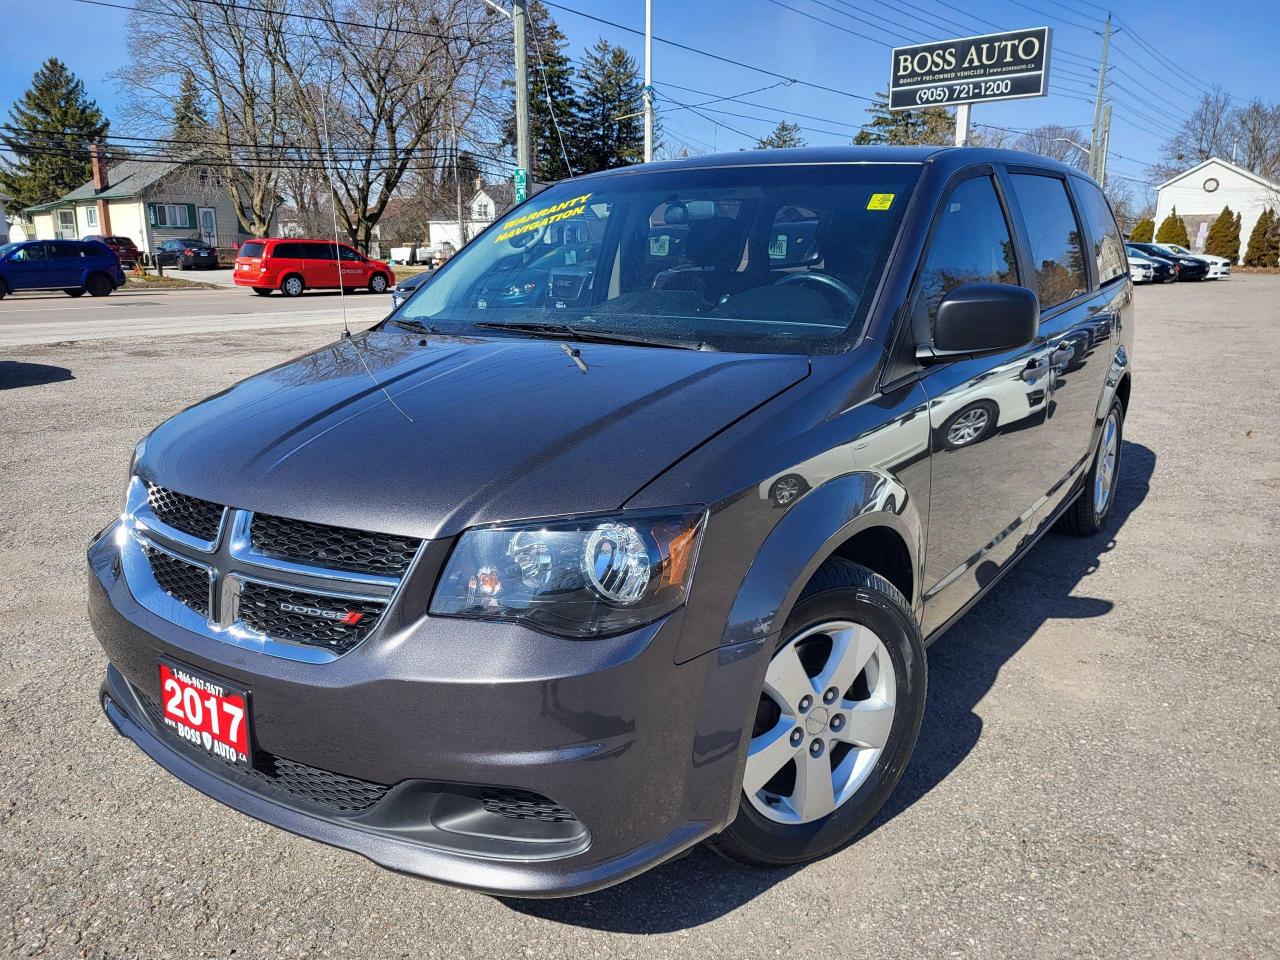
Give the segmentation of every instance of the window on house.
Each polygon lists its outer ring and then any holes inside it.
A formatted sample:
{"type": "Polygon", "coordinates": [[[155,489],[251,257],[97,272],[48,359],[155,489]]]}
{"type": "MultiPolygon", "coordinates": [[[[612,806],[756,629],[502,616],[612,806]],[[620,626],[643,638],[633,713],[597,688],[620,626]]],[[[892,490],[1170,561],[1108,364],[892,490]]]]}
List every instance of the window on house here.
{"type": "Polygon", "coordinates": [[[99,223],[98,218],[98,212],[95,206],[90,206],[85,208],[85,217],[87,226],[91,228],[97,228],[99,223]]]}
{"type": "Polygon", "coordinates": [[[183,204],[155,204],[156,226],[172,228],[189,228],[191,224],[188,205],[183,204]]]}
{"type": "Polygon", "coordinates": [[[475,218],[481,220],[490,219],[492,215],[491,205],[487,201],[481,200],[476,202],[475,211],[475,218]]]}
{"type": "Polygon", "coordinates": [[[68,239],[76,237],[77,232],[76,227],[75,212],[71,209],[57,210],[57,220],[58,224],[56,232],[57,239],[68,239]]]}

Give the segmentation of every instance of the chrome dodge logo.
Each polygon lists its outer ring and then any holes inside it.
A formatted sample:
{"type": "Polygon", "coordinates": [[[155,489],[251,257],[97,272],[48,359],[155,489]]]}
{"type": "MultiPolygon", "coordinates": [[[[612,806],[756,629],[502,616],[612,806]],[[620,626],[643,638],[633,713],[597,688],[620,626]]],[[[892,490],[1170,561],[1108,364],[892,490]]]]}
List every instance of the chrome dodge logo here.
{"type": "Polygon", "coordinates": [[[356,611],[342,611],[328,610],[296,604],[281,603],[277,606],[281,612],[290,613],[296,613],[312,617],[326,619],[349,625],[358,624],[364,615],[356,611]]]}

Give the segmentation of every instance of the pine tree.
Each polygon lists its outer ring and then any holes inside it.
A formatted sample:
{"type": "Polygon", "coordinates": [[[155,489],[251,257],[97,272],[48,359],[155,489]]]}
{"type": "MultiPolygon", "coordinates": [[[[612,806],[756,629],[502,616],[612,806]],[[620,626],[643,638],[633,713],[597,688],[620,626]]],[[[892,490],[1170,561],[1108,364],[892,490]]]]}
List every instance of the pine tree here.
{"type": "Polygon", "coordinates": [[[1143,218],[1136,223],[1131,231],[1130,238],[1133,242],[1139,242],[1148,243],[1153,241],[1155,228],[1154,220],[1150,218],[1143,218]]]}
{"type": "Polygon", "coordinates": [[[0,162],[0,191],[9,194],[15,210],[54,200],[89,180],[92,175],[89,147],[92,142],[105,136],[109,125],[94,101],[86,96],[83,83],[58,59],[49,57],[34,75],[30,87],[10,109],[8,127],[0,136],[0,141],[15,159],[0,162]]]}
{"type": "Polygon", "coordinates": [[[1177,244],[1186,247],[1190,246],[1189,237],[1184,223],[1174,207],[1170,214],[1161,223],[1156,235],[1156,243],[1177,244]]]}
{"type": "Polygon", "coordinates": [[[756,149],[785,148],[803,147],[807,144],[798,125],[787,121],[781,121],[768,136],[757,141],[756,149]]]}
{"type": "Polygon", "coordinates": [[[1271,237],[1274,233],[1275,221],[1275,215],[1273,209],[1267,208],[1260,216],[1251,233],[1246,253],[1244,259],[1244,265],[1255,267],[1271,266],[1275,264],[1275,258],[1271,249],[1271,237]]]}
{"type": "Polygon", "coordinates": [[[639,162],[643,160],[643,87],[636,61],[624,48],[612,46],[602,38],[587,52],[581,73],[588,84],[581,96],[576,124],[577,174],[612,168],[639,162]]]}
{"type": "Polygon", "coordinates": [[[1234,259],[1234,254],[1230,253],[1232,235],[1235,225],[1235,216],[1228,206],[1224,206],[1223,210],[1211,225],[1207,234],[1204,251],[1206,254],[1234,259]]]}
{"type": "MultiPolygon", "coordinates": [[[[579,105],[573,82],[575,71],[566,52],[569,42],[541,1],[534,0],[528,6],[529,42],[529,128],[531,161],[530,180],[544,183],[562,179],[570,175],[563,156],[567,153],[574,172],[582,173],[574,159],[576,136],[575,123],[579,105]]],[[[516,144],[514,101],[504,126],[503,145],[513,149],[516,144]]]]}
{"type": "Polygon", "coordinates": [[[877,91],[875,102],[866,110],[873,118],[853,140],[856,145],[877,144],[889,144],[910,145],[950,143],[954,138],[954,116],[945,108],[936,106],[902,111],[890,111],[888,105],[888,95],[877,91]]]}
{"type": "Polygon", "coordinates": [[[210,125],[205,111],[205,106],[193,73],[187,69],[180,83],[177,100],[175,101],[169,135],[172,152],[183,155],[189,154],[207,140],[210,130],[210,125]]]}

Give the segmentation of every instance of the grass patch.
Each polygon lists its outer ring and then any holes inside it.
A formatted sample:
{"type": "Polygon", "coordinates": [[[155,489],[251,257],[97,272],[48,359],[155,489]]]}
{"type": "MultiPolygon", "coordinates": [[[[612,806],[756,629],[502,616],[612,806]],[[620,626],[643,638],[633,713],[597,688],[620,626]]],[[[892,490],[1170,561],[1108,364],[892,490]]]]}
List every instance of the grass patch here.
{"type": "Polygon", "coordinates": [[[126,286],[130,288],[175,288],[198,289],[218,289],[218,285],[170,276],[159,276],[149,273],[141,276],[133,274],[126,275],[126,286]]]}

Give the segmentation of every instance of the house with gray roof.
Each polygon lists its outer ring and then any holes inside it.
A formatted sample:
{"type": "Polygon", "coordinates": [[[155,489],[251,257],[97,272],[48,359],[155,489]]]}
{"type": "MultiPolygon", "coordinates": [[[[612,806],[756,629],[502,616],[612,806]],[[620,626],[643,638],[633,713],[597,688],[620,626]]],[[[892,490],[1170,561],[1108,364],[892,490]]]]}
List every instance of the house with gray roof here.
{"type": "Polygon", "coordinates": [[[88,235],[128,236],[141,251],[152,251],[167,239],[201,238],[215,247],[231,248],[247,237],[240,228],[233,201],[213,168],[192,161],[125,158],[111,163],[99,149],[92,150],[93,179],[54,201],[27,208],[24,212],[34,225],[34,239],[76,239],[88,235]]]}

